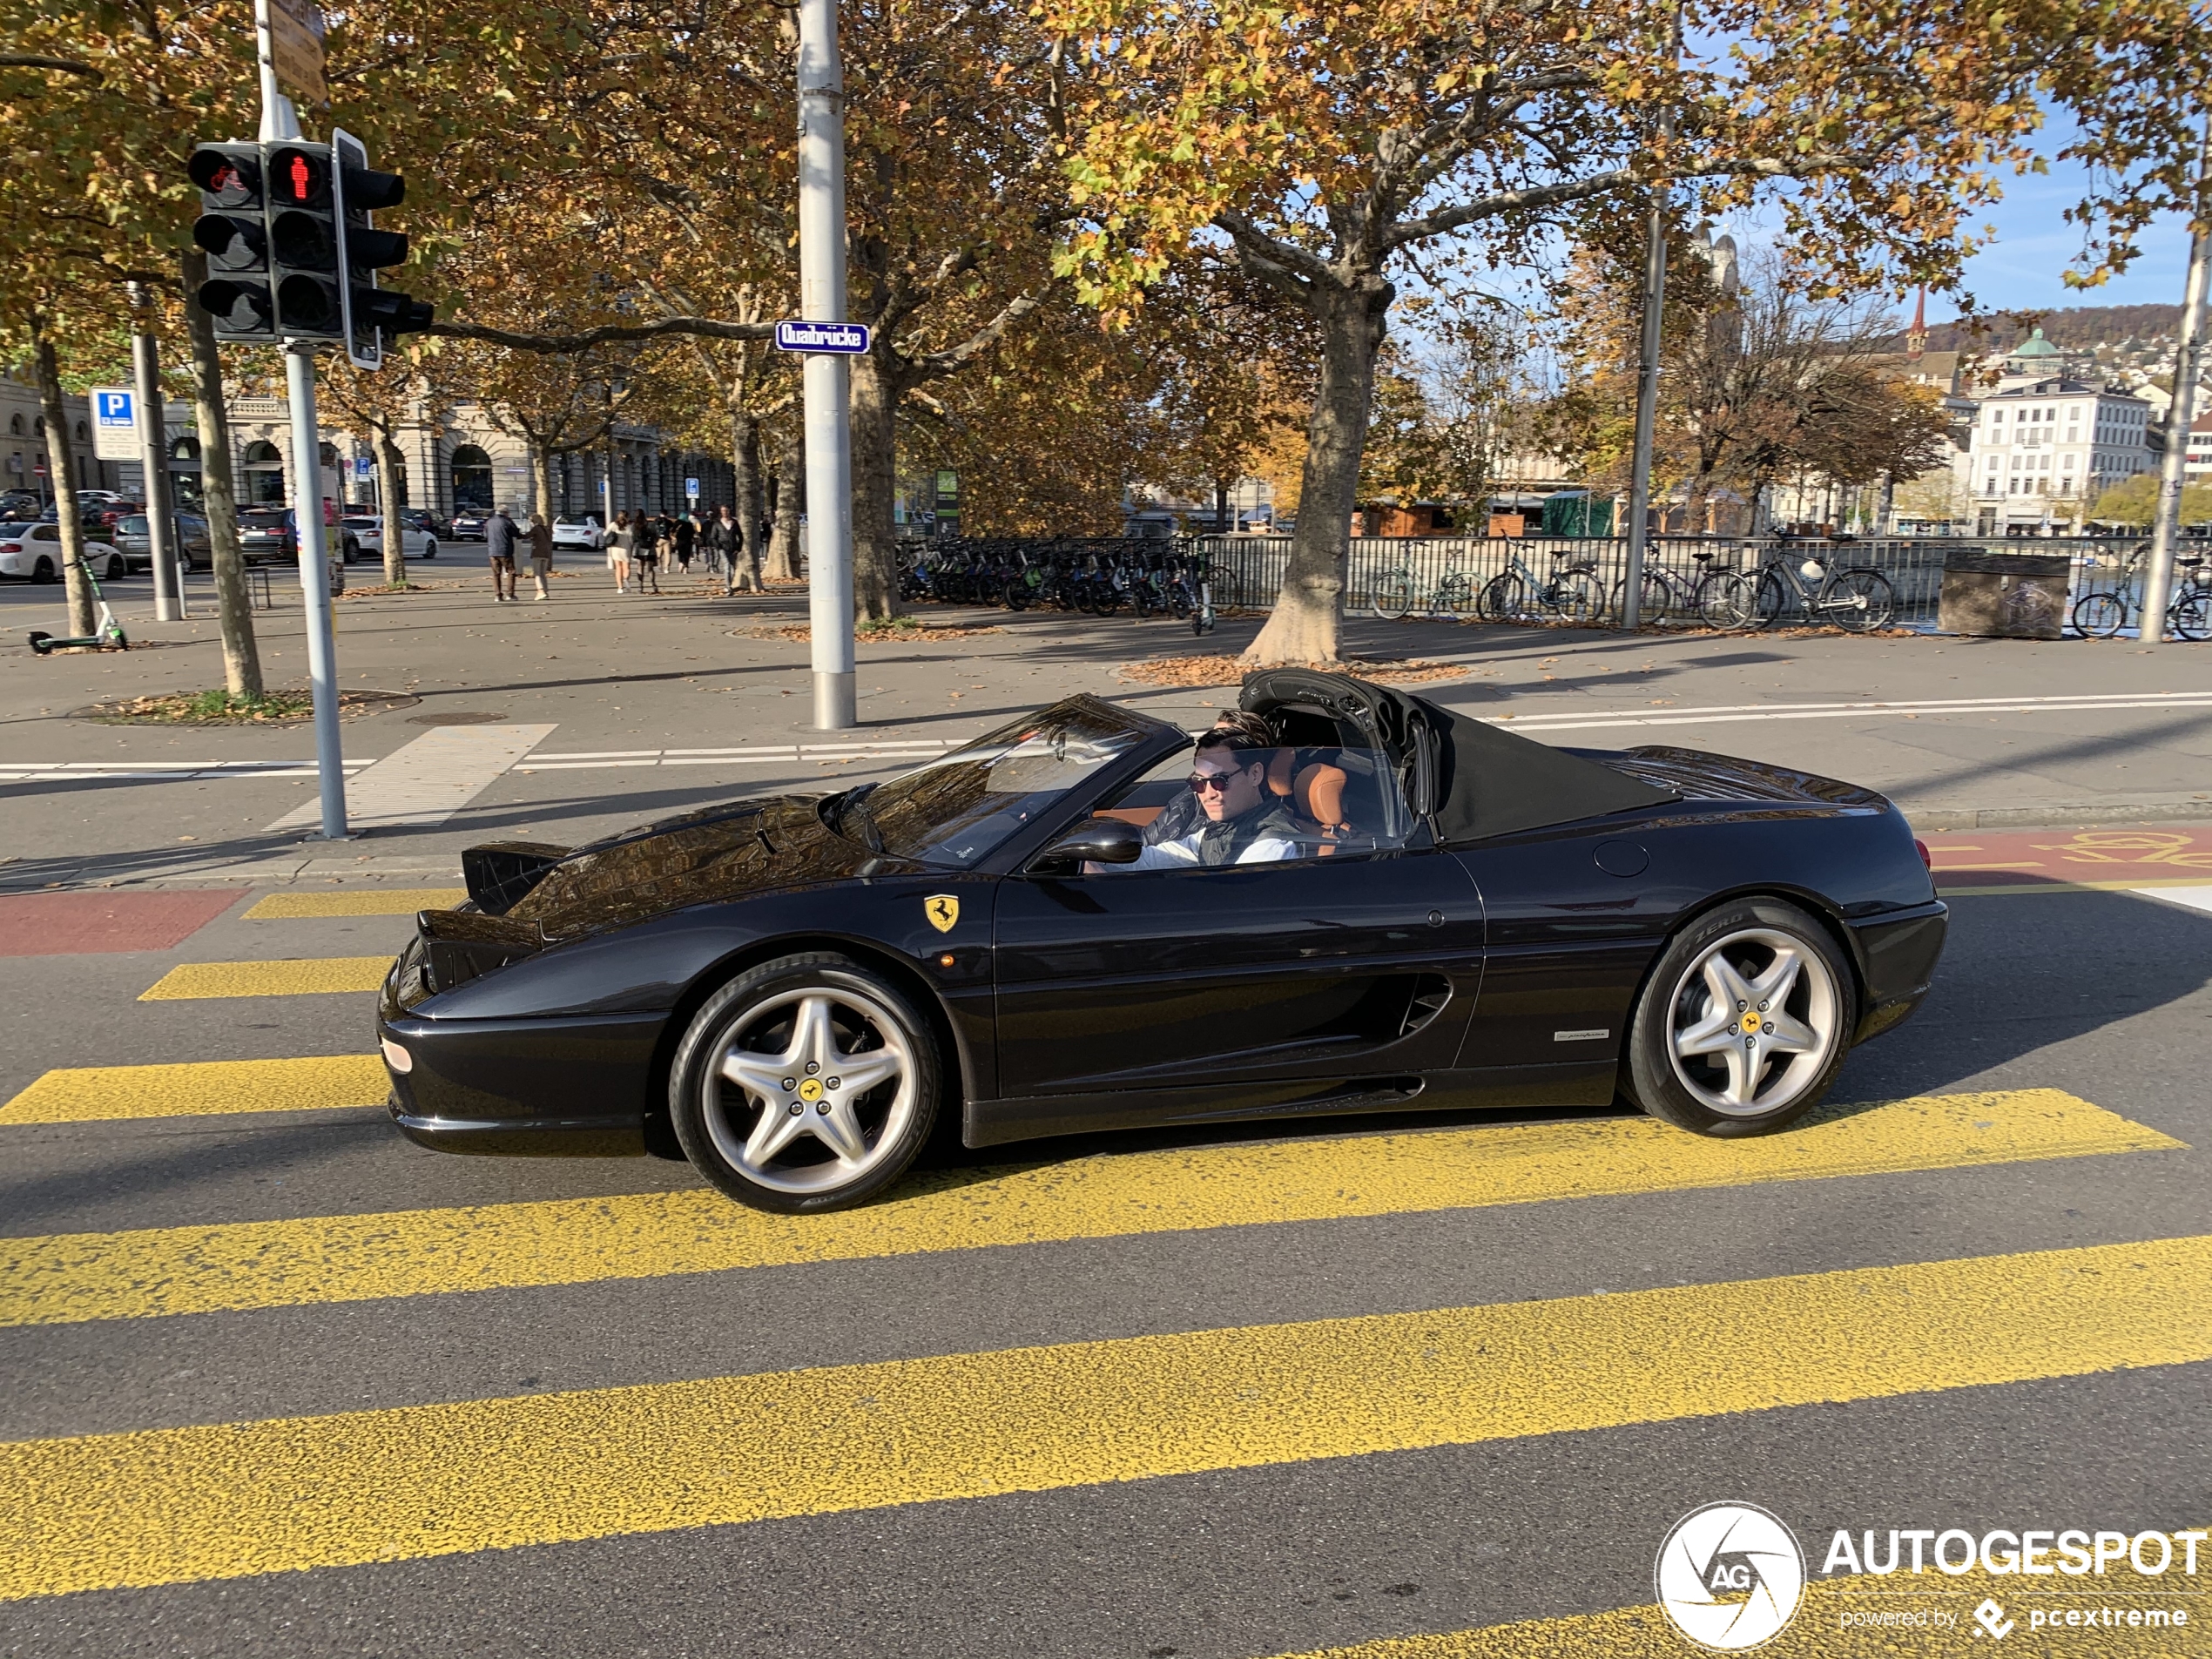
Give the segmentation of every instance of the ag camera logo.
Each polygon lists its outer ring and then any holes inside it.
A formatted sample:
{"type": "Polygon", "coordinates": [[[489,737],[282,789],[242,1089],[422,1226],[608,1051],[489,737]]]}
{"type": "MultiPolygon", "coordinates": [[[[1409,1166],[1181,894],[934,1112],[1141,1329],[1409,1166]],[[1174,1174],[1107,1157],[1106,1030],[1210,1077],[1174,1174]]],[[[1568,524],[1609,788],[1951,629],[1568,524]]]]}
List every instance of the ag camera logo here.
{"type": "Polygon", "coordinates": [[[1776,1515],[1753,1505],[1718,1501],[1692,1511],[1677,1521],[1661,1545],[1656,1567],[1656,1599],[1681,1634],[1701,1647],[1719,1651],[1743,1651],[1764,1645],[1786,1627],[1802,1602],[1805,1576],[1804,1558],[1792,1533],[1776,1515]]]}

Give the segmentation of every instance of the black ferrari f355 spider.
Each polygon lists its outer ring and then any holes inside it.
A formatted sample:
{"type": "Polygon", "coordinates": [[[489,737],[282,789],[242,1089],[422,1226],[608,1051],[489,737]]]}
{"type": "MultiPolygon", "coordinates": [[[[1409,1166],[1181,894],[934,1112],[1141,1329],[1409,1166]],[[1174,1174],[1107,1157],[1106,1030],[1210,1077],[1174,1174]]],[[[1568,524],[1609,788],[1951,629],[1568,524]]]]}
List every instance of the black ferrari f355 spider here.
{"type": "Polygon", "coordinates": [[[1318,671],[1266,671],[1245,680],[1241,706],[1264,718],[1278,747],[1198,753],[1183,730],[1086,695],[1053,704],[895,779],[828,794],[738,799],[576,848],[495,843],[464,854],[469,902],[427,913],[384,984],[378,1021],[398,1124],[423,1146],[476,1153],[685,1156],[728,1195],[765,1210],[813,1212],[861,1202],[896,1181],[947,1111],[969,1146],[1130,1126],[1464,1107],[1590,1108],[1623,1099],[1689,1131],[1734,1137],[1782,1129],[1821,1100],[1851,1047],[1901,1022],[1926,993],[1947,919],[1905,818],[1878,793],[1784,768],[1661,746],[1615,752],[1553,748],[1393,689],[1318,671]],[[1197,850],[1233,790],[1263,829],[1197,850]],[[1228,861],[1223,849],[1263,843],[1266,861],[1228,861]]]}

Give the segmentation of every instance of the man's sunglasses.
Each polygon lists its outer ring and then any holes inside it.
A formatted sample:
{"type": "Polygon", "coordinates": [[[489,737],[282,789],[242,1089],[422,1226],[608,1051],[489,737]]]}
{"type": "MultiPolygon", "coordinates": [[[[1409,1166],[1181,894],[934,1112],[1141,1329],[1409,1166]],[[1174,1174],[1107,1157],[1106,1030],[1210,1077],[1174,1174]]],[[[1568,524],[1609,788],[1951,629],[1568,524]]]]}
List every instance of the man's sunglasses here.
{"type": "Polygon", "coordinates": [[[1203,793],[1210,788],[1224,793],[1230,783],[1241,775],[1241,771],[1224,773],[1193,773],[1185,780],[1190,791],[1195,793],[1203,793]]]}

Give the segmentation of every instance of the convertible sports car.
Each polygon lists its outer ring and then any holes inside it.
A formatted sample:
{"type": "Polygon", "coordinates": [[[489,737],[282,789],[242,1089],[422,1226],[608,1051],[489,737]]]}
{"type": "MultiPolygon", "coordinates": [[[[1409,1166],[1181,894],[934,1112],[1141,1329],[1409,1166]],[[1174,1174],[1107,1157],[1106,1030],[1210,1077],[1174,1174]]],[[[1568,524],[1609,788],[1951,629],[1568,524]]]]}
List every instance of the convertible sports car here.
{"type": "Polygon", "coordinates": [[[1241,696],[1280,746],[1225,756],[1173,726],[1086,695],[1056,703],[895,779],[828,794],[735,800],[577,848],[498,843],[464,854],[469,902],[427,913],[384,985],[378,1022],[401,1129],[424,1146],[468,1152],[686,1157],[729,1196],[769,1211],[817,1211],[863,1201],[898,1179],[947,1110],[970,1146],[1138,1125],[1480,1106],[1552,1109],[1629,1102],[1689,1131],[1734,1137],[1782,1129],[1823,1097],[1851,1046],[1899,1024],[1925,995],[1947,915],[1904,817],[1878,793],[1779,767],[1662,746],[1614,752],[1553,748],[1394,690],[1336,675],[1285,669],[1248,677],[1241,696]],[[1228,813],[1232,785],[1267,819],[1273,862],[1194,862],[1145,843],[1160,813],[1228,813]]]}

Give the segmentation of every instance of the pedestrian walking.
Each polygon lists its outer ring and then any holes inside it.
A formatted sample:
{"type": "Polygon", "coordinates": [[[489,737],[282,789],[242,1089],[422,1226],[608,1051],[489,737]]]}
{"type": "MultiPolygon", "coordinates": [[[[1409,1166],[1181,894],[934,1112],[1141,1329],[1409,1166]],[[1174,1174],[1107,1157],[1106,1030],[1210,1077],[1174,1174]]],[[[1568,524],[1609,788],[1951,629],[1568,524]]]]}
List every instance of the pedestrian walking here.
{"type": "Polygon", "coordinates": [[[664,518],[657,523],[648,520],[641,531],[635,556],[637,569],[637,590],[642,595],[650,581],[653,593],[658,594],[658,573],[665,541],[666,522],[664,518]]]}
{"type": "Polygon", "coordinates": [[[518,529],[507,507],[496,508],[485,520],[483,528],[489,561],[495,586],[496,604],[516,598],[515,555],[518,529]]]}
{"type": "Polygon", "coordinates": [[[617,593],[626,593],[639,537],[627,509],[617,514],[613,527],[606,532],[606,557],[608,568],[616,579],[617,593]]]}
{"type": "Polygon", "coordinates": [[[541,513],[533,516],[528,527],[527,534],[529,556],[536,588],[536,600],[542,601],[548,597],[548,583],[553,564],[553,543],[551,526],[546,516],[541,513]]]}
{"type": "Polygon", "coordinates": [[[688,576],[691,561],[697,548],[699,524],[695,514],[688,512],[676,521],[672,531],[677,567],[684,574],[688,576]]]}

